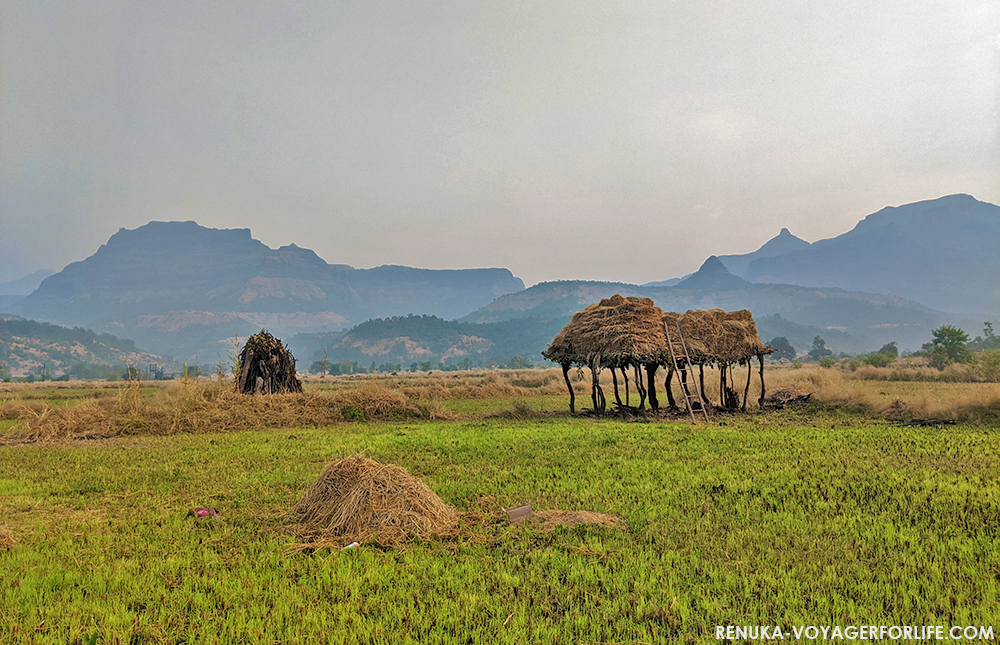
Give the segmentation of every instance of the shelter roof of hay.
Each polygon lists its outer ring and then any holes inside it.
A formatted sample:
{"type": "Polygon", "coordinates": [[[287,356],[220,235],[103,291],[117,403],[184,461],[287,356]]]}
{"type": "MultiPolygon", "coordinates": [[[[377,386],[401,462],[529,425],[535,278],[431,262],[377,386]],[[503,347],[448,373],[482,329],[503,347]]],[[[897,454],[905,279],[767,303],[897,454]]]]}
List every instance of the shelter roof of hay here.
{"type": "Polygon", "coordinates": [[[676,351],[680,351],[679,340],[673,332],[678,324],[692,362],[697,364],[716,363],[744,363],[753,357],[768,351],[760,339],[757,328],[750,311],[742,310],[727,312],[719,309],[690,310],[682,314],[671,312],[664,313],[662,319],[671,332],[671,339],[676,351]]]}
{"type": "Polygon", "coordinates": [[[456,510],[442,501],[433,491],[402,468],[391,464],[382,464],[361,455],[354,455],[329,464],[290,513],[291,530],[301,537],[335,539],[346,544],[355,541],[362,543],[374,542],[387,547],[414,538],[429,539],[458,535],[459,519],[456,510]]]}
{"type": "Polygon", "coordinates": [[[663,312],[650,298],[626,297],[617,294],[576,312],[571,320],[553,339],[543,354],[546,358],[560,364],[571,363],[587,365],[593,357],[600,356],[603,365],[618,365],[626,363],[661,363],[666,346],[666,340],[662,323],[663,312]]]}

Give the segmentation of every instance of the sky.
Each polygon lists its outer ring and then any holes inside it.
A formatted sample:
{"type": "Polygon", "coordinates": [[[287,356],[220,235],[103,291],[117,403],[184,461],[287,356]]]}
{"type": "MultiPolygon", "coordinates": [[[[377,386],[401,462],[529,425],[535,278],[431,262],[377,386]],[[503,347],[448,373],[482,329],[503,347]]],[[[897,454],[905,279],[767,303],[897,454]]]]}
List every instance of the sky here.
{"type": "Polygon", "coordinates": [[[389,264],[436,268],[507,267],[529,284],[562,278],[640,283],[685,275],[710,255],[751,252],[786,227],[808,241],[839,235],[878,209],[960,192],[1000,204],[1000,4],[993,0],[899,0],[594,1],[253,1],[0,0],[0,282],[85,259],[121,227],[134,229],[152,220],[193,220],[212,228],[246,228],[271,248],[292,243],[314,250],[327,261],[361,268],[389,264]]]}

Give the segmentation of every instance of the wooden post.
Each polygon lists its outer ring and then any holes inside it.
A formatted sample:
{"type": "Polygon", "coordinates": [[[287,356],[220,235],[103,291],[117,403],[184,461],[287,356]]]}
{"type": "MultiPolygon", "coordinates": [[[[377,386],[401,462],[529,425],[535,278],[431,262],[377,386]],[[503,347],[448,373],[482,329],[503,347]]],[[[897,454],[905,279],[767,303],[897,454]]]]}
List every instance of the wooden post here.
{"type": "Polygon", "coordinates": [[[765,397],[764,370],[764,362],[763,364],[764,357],[764,353],[759,353],[757,356],[759,362],[760,372],[761,391],[759,399],[759,405],[762,410],[765,397]]]}
{"type": "Polygon", "coordinates": [[[612,365],[611,370],[613,382],[614,392],[615,399],[620,409],[623,407],[622,401],[621,401],[619,393],[618,382],[616,374],[617,369],[612,365]]]}
{"type": "Polygon", "coordinates": [[[659,365],[655,364],[647,364],[646,368],[648,391],[648,396],[651,410],[655,412],[659,409],[655,386],[655,374],[659,365]]]}
{"type": "Polygon", "coordinates": [[[640,402],[638,408],[640,410],[645,410],[645,405],[646,391],[643,385],[641,377],[640,367],[637,363],[633,365],[634,372],[634,376],[637,392],[640,397],[640,402]]]}
{"type": "Polygon", "coordinates": [[[571,414],[575,414],[575,392],[568,376],[570,367],[570,363],[562,363],[562,370],[564,378],[570,394],[570,406],[571,414]]]}
{"type": "Polygon", "coordinates": [[[672,411],[678,410],[678,407],[672,393],[672,381],[675,369],[668,367],[665,382],[665,389],[668,401],[668,409],[672,411]]]}
{"type": "Polygon", "coordinates": [[[704,375],[704,364],[699,364],[699,374],[700,386],[703,396],[706,407],[710,406],[710,402],[707,396],[707,392],[705,388],[704,375]]]}
{"type": "Polygon", "coordinates": [[[752,367],[751,360],[748,356],[747,360],[748,368],[748,373],[741,411],[745,413],[752,372],[752,367]]]}

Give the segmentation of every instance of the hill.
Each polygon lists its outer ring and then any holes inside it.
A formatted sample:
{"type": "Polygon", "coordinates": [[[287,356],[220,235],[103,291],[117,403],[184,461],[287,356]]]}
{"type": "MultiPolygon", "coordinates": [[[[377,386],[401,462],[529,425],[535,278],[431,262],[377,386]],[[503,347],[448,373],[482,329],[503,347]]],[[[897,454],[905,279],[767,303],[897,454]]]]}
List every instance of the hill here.
{"type": "Polygon", "coordinates": [[[99,334],[79,327],[71,329],[48,323],[33,321],[14,316],[0,315],[0,361],[5,367],[4,372],[15,377],[44,373],[59,377],[68,367],[82,363],[93,365],[145,367],[152,364],[173,369],[173,362],[170,358],[151,354],[138,349],[131,340],[120,339],[109,334],[99,334]]]}
{"type": "Polygon", "coordinates": [[[732,272],[754,282],[791,284],[820,287],[838,287],[846,290],[893,294],[943,311],[981,316],[1000,316],[1000,206],[979,201],[968,195],[958,194],[896,207],[887,207],[866,217],[850,231],[839,236],[809,244],[783,232],[754,253],[720,258],[732,272]]]}
{"type": "Polygon", "coordinates": [[[751,283],[731,274],[718,258],[710,257],[698,271],[673,287],[647,287],[617,283],[583,282],[556,282],[540,284],[518,293],[505,296],[461,319],[465,322],[481,323],[515,319],[559,320],[567,322],[574,312],[585,306],[614,294],[650,297],[663,309],[673,312],[716,307],[729,310],[748,308],[759,320],[777,314],[781,317],[781,325],[760,324],[760,334],[765,341],[776,335],[787,335],[793,344],[810,342],[819,329],[835,351],[859,352],[874,349],[894,339],[902,348],[916,349],[930,338],[930,330],[941,324],[955,322],[955,317],[900,297],[849,291],[837,288],[813,288],[784,284],[761,284],[751,283]]]}
{"type": "Polygon", "coordinates": [[[431,270],[394,266],[360,269],[326,262],[310,250],[293,245],[272,249],[252,237],[249,229],[209,229],[192,222],[153,222],[134,230],[121,229],[92,256],[45,279],[36,291],[9,306],[15,314],[71,325],[81,325],[134,338],[152,350],[186,357],[200,351],[211,355],[219,341],[268,326],[276,333],[342,329],[369,318],[413,313],[455,318],[485,305],[502,295],[524,289],[523,282],[506,269],[431,270]]]}
{"type": "Polygon", "coordinates": [[[540,353],[563,325],[563,321],[542,321],[532,318],[480,324],[444,320],[438,317],[411,315],[366,321],[344,334],[304,334],[293,337],[288,345],[308,360],[299,362],[303,368],[322,358],[324,349],[329,362],[353,361],[363,365],[397,364],[406,367],[413,363],[429,362],[436,367],[440,362],[446,365],[483,366],[507,363],[513,356],[523,356],[535,362],[541,362],[540,353]]]}

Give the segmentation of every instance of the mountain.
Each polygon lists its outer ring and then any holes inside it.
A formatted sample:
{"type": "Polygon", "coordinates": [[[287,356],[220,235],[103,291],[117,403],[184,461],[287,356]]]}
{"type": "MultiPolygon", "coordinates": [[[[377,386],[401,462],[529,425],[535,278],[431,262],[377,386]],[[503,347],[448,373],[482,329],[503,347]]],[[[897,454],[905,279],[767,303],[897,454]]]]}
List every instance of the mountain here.
{"type": "Polygon", "coordinates": [[[502,295],[524,289],[523,282],[506,269],[430,270],[396,266],[356,269],[344,264],[329,264],[310,250],[293,245],[272,249],[252,237],[249,229],[209,229],[192,222],[153,222],[133,230],[121,229],[93,255],[45,279],[36,291],[9,306],[14,314],[71,325],[81,325],[137,339],[150,350],[182,356],[203,352],[213,355],[221,341],[267,327],[276,333],[343,329],[369,318],[413,313],[455,318],[485,305],[502,295]]]}
{"type": "Polygon", "coordinates": [[[675,284],[676,289],[691,290],[734,290],[743,289],[749,286],[749,282],[732,274],[717,256],[710,256],[702,265],[697,272],[675,284]]]}
{"type": "Polygon", "coordinates": [[[769,327],[760,326],[761,339],[768,341],[771,333],[797,338],[793,344],[807,336],[810,342],[819,328],[834,351],[860,352],[875,349],[894,339],[901,348],[917,349],[931,337],[930,330],[940,325],[960,322],[953,316],[896,296],[857,292],[836,288],[815,288],[784,284],[765,284],[751,283],[731,274],[718,258],[710,257],[695,274],[672,287],[644,287],[619,283],[579,282],[557,282],[540,284],[520,292],[501,297],[489,305],[461,319],[462,322],[481,323],[517,319],[530,319],[567,322],[574,312],[613,294],[651,297],[663,310],[678,311],[719,307],[727,310],[748,309],[759,319],[777,314],[782,320],[772,319],[769,327]]]}
{"type": "Polygon", "coordinates": [[[435,366],[441,363],[452,365],[482,366],[505,363],[512,357],[520,355],[535,361],[541,361],[540,353],[565,323],[558,321],[541,321],[537,319],[522,319],[480,324],[444,320],[438,317],[409,315],[367,321],[353,328],[345,335],[305,334],[292,337],[289,346],[301,352],[299,356],[309,357],[299,362],[303,369],[322,358],[326,349],[327,362],[354,361],[366,367],[373,362],[377,365],[388,363],[406,367],[413,363],[429,362],[435,366]]]}
{"type": "Polygon", "coordinates": [[[26,296],[38,288],[44,278],[54,274],[54,271],[46,270],[39,270],[17,280],[0,283],[0,296],[26,296]]]}
{"type": "Polygon", "coordinates": [[[786,228],[782,228],[779,234],[767,242],[754,252],[741,255],[729,255],[719,256],[720,261],[724,264],[729,271],[738,276],[745,278],[750,263],[758,259],[774,257],[795,251],[799,251],[809,247],[810,243],[795,236],[786,228]]]}
{"type": "Polygon", "coordinates": [[[117,366],[145,367],[151,364],[172,369],[173,363],[171,358],[150,354],[138,349],[132,341],[120,339],[108,334],[97,334],[89,330],[78,328],[70,329],[48,323],[33,321],[14,316],[0,315],[0,361],[5,367],[4,372],[16,377],[46,373],[57,377],[71,366],[83,363],[94,365],[117,366]]]}
{"type": "Polygon", "coordinates": [[[945,311],[962,314],[993,315],[1000,313],[1000,214],[1000,207],[960,194],[894,207],[888,207],[868,216],[847,233],[771,257],[756,257],[749,262],[744,277],[755,282],[784,283],[878,293],[889,293],[945,311]]]}

